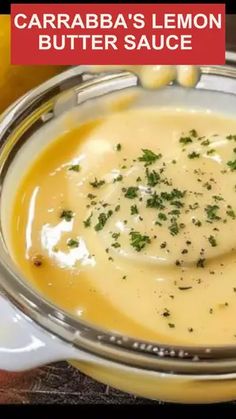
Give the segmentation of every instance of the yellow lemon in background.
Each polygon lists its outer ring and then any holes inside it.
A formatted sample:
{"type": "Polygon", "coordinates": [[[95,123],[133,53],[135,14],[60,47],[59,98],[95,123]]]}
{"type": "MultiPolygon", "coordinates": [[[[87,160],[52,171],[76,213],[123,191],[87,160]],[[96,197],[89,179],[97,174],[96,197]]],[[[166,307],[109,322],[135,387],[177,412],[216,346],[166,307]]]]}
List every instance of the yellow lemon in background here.
{"type": "Polygon", "coordinates": [[[62,66],[16,66],[10,64],[10,15],[0,15],[0,113],[13,102],[18,98],[29,90],[62,71],[67,68],[62,66]]]}

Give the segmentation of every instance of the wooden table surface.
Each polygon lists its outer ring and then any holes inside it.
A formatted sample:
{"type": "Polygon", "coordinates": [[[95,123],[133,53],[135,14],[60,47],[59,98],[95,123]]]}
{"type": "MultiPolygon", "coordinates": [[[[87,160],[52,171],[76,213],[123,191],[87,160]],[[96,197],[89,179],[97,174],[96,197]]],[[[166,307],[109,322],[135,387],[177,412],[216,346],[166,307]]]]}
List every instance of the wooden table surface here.
{"type": "MultiPolygon", "coordinates": [[[[160,402],[153,402],[122,393],[109,387],[99,383],[85,376],[75,369],[70,366],[66,363],[58,363],[25,373],[17,374],[11,374],[3,372],[0,373],[0,404],[11,403],[23,404],[21,403],[32,404],[43,403],[47,404],[51,403],[90,404],[102,403],[107,404],[157,404],[160,402]]],[[[227,49],[236,52],[236,15],[227,15],[226,39],[227,49]]]]}

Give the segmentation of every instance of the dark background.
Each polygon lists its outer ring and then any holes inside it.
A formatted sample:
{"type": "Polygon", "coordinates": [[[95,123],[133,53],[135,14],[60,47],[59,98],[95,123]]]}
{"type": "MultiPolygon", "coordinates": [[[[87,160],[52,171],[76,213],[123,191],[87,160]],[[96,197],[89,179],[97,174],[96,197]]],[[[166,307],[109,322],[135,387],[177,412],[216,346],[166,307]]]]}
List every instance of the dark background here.
{"type": "Polygon", "coordinates": [[[226,45],[228,50],[231,50],[236,52],[236,14],[232,15],[227,15],[226,18],[226,45]]]}

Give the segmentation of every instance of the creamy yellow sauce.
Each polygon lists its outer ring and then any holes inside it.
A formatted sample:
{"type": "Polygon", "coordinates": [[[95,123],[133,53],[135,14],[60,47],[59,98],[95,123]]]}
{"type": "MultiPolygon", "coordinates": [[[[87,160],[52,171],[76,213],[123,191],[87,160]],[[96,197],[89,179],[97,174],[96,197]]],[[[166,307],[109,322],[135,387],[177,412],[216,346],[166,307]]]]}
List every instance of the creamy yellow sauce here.
{"type": "Polygon", "coordinates": [[[47,147],[31,165],[17,190],[11,218],[11,246],[13,257],[26,278],[51,301],[85,320],[102,327],[140,338],[175,344],[223,344],[236,342],[236,252],[234,231],[236,224],[236,120],[213,113],[187,110],[147,108],[119,111],[95,121],[88,122],[64,134],[47,147]]]}

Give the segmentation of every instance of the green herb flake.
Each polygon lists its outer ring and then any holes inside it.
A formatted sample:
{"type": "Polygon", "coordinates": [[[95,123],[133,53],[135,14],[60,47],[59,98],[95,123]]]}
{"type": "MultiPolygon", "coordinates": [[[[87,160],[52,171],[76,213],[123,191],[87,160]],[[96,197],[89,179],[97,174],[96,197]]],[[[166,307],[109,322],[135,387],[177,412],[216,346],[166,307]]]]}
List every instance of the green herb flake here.
{"type": "Polygon", "coordinates": [[[119,142],[116,146],[116,151],[121,151],[122,147],[120,143],[119,142]]]}
{"type": "Polygon", "coordinates": [[[226,139],[231,140],[232,140],[236,141],[236,135],[233,135],[231,134],[227,136],[226,139]]]}
{"type": "Polygon", "coordinates": [[[124,196],[129,199],[134,199],[138,197],[138,192],[139,188],[138,187],[134,187],[132,186],[127,188],[125,188],[122,190],[126,193],[125,194],[124,196]]]}
{"type": "Polygon", "coordinates": [[[111,246],[115,248],[119,248],[122,246],[117,242],[116,242],[111,245],[111,246]]]}
{"type": "Polygon", "coordinates": [[[218,210],[219,210],[219,206],[215,205],[207,205],[207,208],[206,206],[205,211],[207,215],[208,219],[213,221],[220,220],[220,218],[217,214],[218,210]]]}
{"type": "Polygon", "coordinates": [[[170,317],[171,314],[169,309],[165,308],[162,314],[163,317],[170,317]]]}
{"type": "Polygon", "coordinates": [[[229,166],[231,170],[232,171],[236,170],[236,160],[232,161],[228,161],[227,163],[227,166],[229,166]]]}
{"type": "Polygon", "coordinates": [[[131,240],[131,246],[138,252],[140,252],[146,245],[151,243],[150,237],[146,235],[142,235],[142,234],[136,231],[132,231],[130,232],[131,240]]]}
{"type": "Polygon", "coordinates": [[[214,154],[216,150],[215,149],[212,149],[208,150],[206,154],[209,155],[210,155],[214,154]]]}
{"type": "Polygon", "coordinates": [[[210,143],[209,139],[207,139],[203,141],[202,140],[201,145],[205,146],[209,146],[210,144],[210,143]]]}
{"type": "Polygon", "coordinates": [[[163,204],[161,197],[155,192],[154,192],[148,200],[147,198],[146,207],[151,208],[163,209],[166,207],[163,204]]]}
{"type": "Polygon", "coordinates": [[[151,171],[150,172],[148,168],[147,167],[146,172],[147,182],[148,186],[154,187],[155,186],[160,182],[160,176],[155,170],[151,171]]]}
{"type": "Polygon", "coordinates": [[[173,323],[168,323],[168,326],[171,328],[175,328],[175,324],[173,323]]]}
{"type": "Polygon", "coordinates": [[[159,219],[165,221],[167,220],[167,216],[163,213],[159,213],[158,216],[159,219]]]}
{"type": "Polygon", "coordinates": [[[70,239],[67,241],[67,245],[72,248],[77,248],[79,245],[79,241],[76,239],[70,239]]]}
{"type": "Polygon", "coordinates": [[[132,205],[130,209],[131,211],[131,215],[135,215],[139,213],[137,206],[138,205],[132,205]]]}
{"type": "Polygon", "coordinates": [[[205,259],[201,258],[197,261],[196,265],[198,269],[199,268],[204,268],[205,266],[205,259]]]}
{"type": "Polygon", "coordinates": [[[83,222],[85,228],[87,228],[91,226],[91,220],[93,213],[91,213],[89,217],[85,220],[83,222]]]}
{"type": "Polygon", "coordinates": [[[188,154],[188,158],[191,159],[199,158],[200,156],[200,154],[194,151],[188,154]]]}
{"type": "Polygon", "coordinates": [[[216,247],[217,246],[217,242],[214,236],[212,235],[211,234],[208,238],[208,240],[212,247],[216,247]]]}
{"type": "Polygon", "coordinates": [[[218,195],[214,195],[213,198],[215,201],[223,201],[224,199],[224,198],[218,195]]]}
{"type": "Polygon", "coordinates": [[[226,211],[226,214],[231,217],[231,218],[235,220],[236,219],[236,215],[234,211],[231,209],[230,209],[226,211]]]}
{"type": "Polygon", "coordinates": [[[106,183],[104,182],[106,181],[102,180],[98,181],[96,177],[95,180],[92,182],[90,182],[90,185],[95,188],[99,188],[106,183]]]}
{"type": "Polygon", "coordinates": [[[79,172],[81,170],[81,166],[78,164],[74,165],[71,165],[68,170],[70,171],[79,172]]]}
{"type": "Polygon", "coordinates": [[[120,233],[113,233],[112,235],[112,239],[113,237],[116,241],[119,237],[120,235],[120,233]]]}
{"type": "Polygon", "coordinates": [[[86,196],[90,199],[95,199],[96,197],[96,195],[94,195],[91,193],[90,193],[86,196]]]}
{"type": "Polygon", "coordinates": [[[114,211],[110,210],[106,213],[108,214],[103,213],[99,214],[98,218],[98,222],[95,226],[95,228],[94,226],[95,231],[101,231],[105,225],[106,223],[113,213],[113,212],[114,211]]]}
{"type": "Polygon", "coordinates": [[[180,143],[184,145],[186,145],[192,143],[193,141],[191,137],[181,137],[179,140],[180,143]]]}
{"type": "Polygon", "coordinates": [[[122,175],[118,175],[115,179],[114,177],[113,183],[118,182],[123,180],[123,176],[122,175]]]}
{"type": "Polygon", "coordinates": [[[189,131],[190,135],[195,138],[199,137],[198,136],[198,134],[196,130],[194,129],[193,129],[189,131]]]}
{"type": "Polygon", "coordinates": [[[64,221],[70,222],[74,216],[73,211],[69,210],[63,210],[60,215],[60,218],[66,220],[64,221]]]}
{"type": "Polygon", "coordinates": [[[179,232],[179,227],[177,223],[176,219],[172,219],[171,224],[168,228],[170,232],[171,235],[174,236],[178,234],[179,232]]]}
{"type": "Polygon", "coordinates": [[[208,182],[207,182],[202,185],[202,186],[206,188],[207,190],[211,190],[212,189],[212,185],[208,182]]]}
{"type": "Polygon", "coordinates": [[[145,166],[151,165],[152,164],[161,158],[163,156],[160,154],[156,154],[152,151],[148,149],[142,149],[143,154],[142,156],[138,158],[138,160],[145,163],[145,166]]]}

